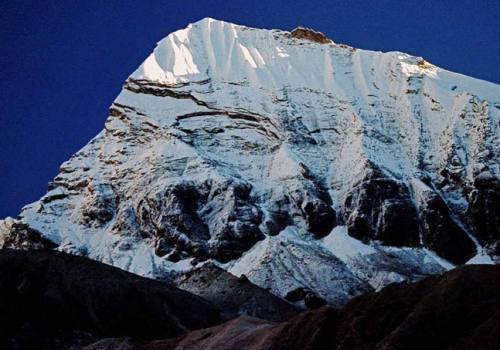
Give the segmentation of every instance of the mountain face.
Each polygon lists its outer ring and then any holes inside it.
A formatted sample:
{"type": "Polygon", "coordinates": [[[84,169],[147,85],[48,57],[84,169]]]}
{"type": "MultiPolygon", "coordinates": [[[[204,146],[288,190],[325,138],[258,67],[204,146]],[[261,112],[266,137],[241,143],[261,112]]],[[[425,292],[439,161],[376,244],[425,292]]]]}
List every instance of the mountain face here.
{"type": "Polygon", "coordinates": [[[343,305],[355,295],[395,282],[418,279],[461,264],[497,261],[500,254],[500,86],[437,68],[425,60],[399,52],[386,53],[362,50],[333,42],[320,33],[301,27],[291,32],[248,28],[207,18],[165,37],[126,82],[113,104],[103,130],[64,164],[41,200],[24,207],[18,218],[0,221],[0,244],[15,248],[52,248],[104,262],[143,276],[172,280],[209,261],[237,276],[245,275],[250,281],[280,296],[295,300],[310,292],[334,305],[343,305]]]}

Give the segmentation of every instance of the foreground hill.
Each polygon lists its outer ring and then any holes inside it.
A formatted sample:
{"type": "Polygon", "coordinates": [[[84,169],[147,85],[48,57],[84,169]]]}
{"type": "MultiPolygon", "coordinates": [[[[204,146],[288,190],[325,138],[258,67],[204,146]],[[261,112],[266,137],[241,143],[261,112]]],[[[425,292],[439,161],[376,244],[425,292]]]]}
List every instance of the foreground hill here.
{"type": "Polygon", "coordinates": [[[131,336],[137,339],[151,339],[175,336],[191,330],[210,326],[222,322],[218,310],[202,299],[189,293],[170,286],[165,283],[147,279],[89,259],[50,251],[25,251],[1,250],[0,258],[0,349],[68,349],[71,345],[75,346],[90,343],[104,337],[131,336]]]}
{"type": "Polygon", "coordinates": [[[500,267],[483,265],[461,267],[437,277],[431,277],[414,284],[398,284],[389,286],[378,293],[371,293],[355,298],[342,309],[338,310],[327,307],[303,313],[286,322],[276,324],[245,316],[211,328],[194,331],[178,338],[147,343],[139,343],[129,339],[105,339],[85,349],[90,350],[114,349],[129,350],[186,350],[193,349],[216,350],[295,350],[333,349],[338,350],[404,350],[419,349],[461,350],[472,349],[490,350],[500,349],[500,267]]]}

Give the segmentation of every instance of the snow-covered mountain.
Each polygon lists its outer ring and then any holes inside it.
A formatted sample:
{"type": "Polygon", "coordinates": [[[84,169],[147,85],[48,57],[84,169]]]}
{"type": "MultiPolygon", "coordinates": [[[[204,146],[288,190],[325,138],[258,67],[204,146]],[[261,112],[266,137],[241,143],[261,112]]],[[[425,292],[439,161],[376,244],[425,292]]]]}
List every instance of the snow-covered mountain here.
{"type": "Polygon", "coordinates": [[[129,78],[111,107],[103,130],[62,166],[45,196],[24,208],[18,218],[0,221],[1,243],[6,247],[51,247],[92,258],[144,276],[166,279],[209,260],[236,275],[245,274],[252,282],[284,297],[303,288],[312,290],[333,304],[341,304],[357,294],[395,282],[437,273],[461,263],[494,262],[500,253],[500,86],[440,69],[421,58],[398,52],[384,53],[357,49],[333,42],[321,34],[301,27],[293,31],[255,29],[206,18],[166,37],[129,78]]]}

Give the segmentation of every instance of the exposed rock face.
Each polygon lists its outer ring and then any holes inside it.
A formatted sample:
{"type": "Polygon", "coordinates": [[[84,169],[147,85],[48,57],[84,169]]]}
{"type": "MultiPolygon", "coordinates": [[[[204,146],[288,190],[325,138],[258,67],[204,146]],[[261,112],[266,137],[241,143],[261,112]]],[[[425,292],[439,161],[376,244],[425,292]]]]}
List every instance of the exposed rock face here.
{"type": "Polygon", "coordinates": [[[323,308],[303,313],[286,322],[275,324],[248,317],[241,317],[218,326],[189,333],[178,338],[142,343],[127,339],[106,339],[85,348],[89,350],[108,349],[149,350],[198,349],[216,350],[232,349],[251,350],[270,349],[309,350],[334,349],[341,350],[410,349],[451,349],[455,350],[476,349],[492,350],[500,348],[500,338],[497,331],[500,319],[500,268],[496,266],[469,266],[457,269],[437,278],[428,278],[416,284],[398,284],[389,286],[379,293],[371,293],[354,299],[341,310],[323,308]]]}
{"type": "Polygon", "coordinates": [[[315,31],[311,29],[302,27],[297,27],[291,32],[291,36],[295,38],[303,39],[312,41],[317,42],[323,44],[327,44],[332,42],[331,40],[326,37],[323,33],[315,31]]]}
{"type": "Polygon", "coordinates": [[[442,197],[432,189],[423,183],[419,183],[419,188],[413,188],[416,198],[412,198],[410,187],[400,181],[386,177],[379,170],[374,170],[360,183],[356,185],[347,197],[345,203],[345,216],[349,234],[353,237],[366,241],[376,239],[387,245],[415,247],[424,246],[434,251],[440,256],[456,264],[463,264],[476,255],[477,251],[473,241],[461,227],[452,219],[450,211],[442,197]]]}
{"type": "Polygon", "coordinates": [[[491,174],[486,173],[476,178],[474,183],[475,187],[469,194],[469,210],[475,231],[480,242],[485,245],[492,254],[496,255],[500,255],[500,246],[499,242],[500,238],[500,180],[491,176],[491,174]]]}
{"type": "MultiPolygon", "coordinates": [[[[126,82],[110,109],[103,131],[61,166],[45,197],[23,209],[15,223],[57,245],[59,250],[87,256],[147,277],[171,279],[192,269],[201,261],[213,260],[235,275],[245,274],[250,281],[283,297],[296,288],[304,288],[333,305],[340,306],[362,292],[405,280],[415,280],[467,262],[492,262],[498,252],[498,180],[500,176],[500,87],[436,67],[423,59],[398,52],[385,53],[354,49],[332,42],[319,33],[300,28],[291,33],[277,30],[259,30],[207,18],[165,37],[126,82]]],[[[24,245],[11,224],[2,226],[4,241],[24,245]]]]}
{"type": "Polygon", "coordinates": [[[258,227],[261,221],[261,214],[258,208],[254,205],[250,196],[251,186],[241,183],[228,181],[222,184],[210,181],[203,183],[190,183],[182,182],[149,194],[139,202],[134,212],[141,232],[150,233],[157,239],[156,248],[156,254],[162,257],[174,250],[185,257],[193,256],[202,260],[213,258],[224,262],[238,257],[264,236],[258,227]]]}
{"type": "MultiPolygon", "coordinates": [[[[114,191],[113,186],[107,183],[91,183],[86,188],[86,197],[81,209],[82,223],[88,226],[94,226],[101,227],[112,220],[116,212],[117,205],[117,196],[114,191]]],[[[48,203],[53,200],[60,199],[57,197],[52,196],[44,202],[48,203]]]]}
{"type": "Polygon", "coordinates": [[[7,249],[31,250],[46,249],[53,249],[57,247],[53,242],[43,237],[41,233],[25,224],[17,222],[12,219],[0,220],[0,247],[7,249]]]}
{"type": "Polygon", "coordinates": [[[288,320],[299,312],[299,309],[282,299],[275,296],[268,291],[251,283],[244,275],[238,278],[212,264],[208,263],[184,275],[175,280],[174,284],[179,288],[199,296],[215,305],[226,314],[223,315],[228,318],[233,318],[239,315],[245,315],[276,322],[288,320]]]}
{"type": "Polygon", "coordinates": [[[375,169],[360,183],[354,186],[345,201],[345,218],[350,236],[366,241],[377,240],[393,246],[420,246],[418,213],[415,207],[408,188],[404,183],[385,176],[375,169]]]}
{"type": "Polygon", "coordinates": [[[464,230],[451,218],[449,210],[444,201],[439,195],[434,192],[427,191],[423,199],[420,209],[420,215],[421,219],[424,245],[435,251],[444,258],[456,264],[462,264],[466,262],[476,254],[476,249],[473,241],[469,238],[464,230]]]}
{"type": "Polygon", "coordinates": [[[51,251],[33,251],[27,252],[4,249],[0,254],[0,348],[5,349],[68,349],[72,346],[78,348],[105,337],[128,336],[146,340],[175,336],[191,330],[217,324],[222,321],[217,309],[199,297],[157,281],[150,280],[88,259],[51,251]]]}

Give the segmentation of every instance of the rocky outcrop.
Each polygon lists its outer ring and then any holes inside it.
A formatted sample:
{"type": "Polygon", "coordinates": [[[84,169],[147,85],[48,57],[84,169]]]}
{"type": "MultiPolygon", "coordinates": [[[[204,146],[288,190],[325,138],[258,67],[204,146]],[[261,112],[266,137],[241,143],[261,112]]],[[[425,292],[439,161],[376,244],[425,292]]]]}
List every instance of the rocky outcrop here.
{"type": "Polygon", "coordinates": [[[482,173],[475,179],[474,188],[469,195],[469,212],[477,238],[481,243],[485,245],[490,252],[496,256],[500,256],[500,180],[492,176],[488,173],[482,173]]]}
{"type": "Polygon", "coordinates": [[[450,210],[443,199],[436,190],[428,186],[420,180],[414,178],[411,182],[419,184],[411,186],[388,176],[376,168],[368,172],[362,181],[354,186],[345,200],[344,216],[348,229],[348,233],[353,237],[366,241],[377,240],[391,246],[403,246],[414,247],[423,246],[432,250],[445,259],[456,264],[463,264],[473,257],[477,252],[473,241],[462,227],[455,221],[450,210]]]}
{"type": "Polygon", "coordinates": [[[117,206],[117,196],[111,184],[103,183],[91,183],[86,188],[87,194],[85,202],[82,206],[81,210],[83,223],[87,225],[103,226],[111,220],[115,214],[117,206]]]}
{"type": "Polygon", "coordinates": [[[36,250],[43,250],[54,249],[57,245],[45,237],[38,231],[32,228],[27,225],[8,218],[8,219],[0,221],[0,249],[36,250]]]}
{"type": "Polygon", "coordinates": [[[293,190],[289,190],[287,194],[277,202],[272,202],[269,210],[273,213],[270,218],[273,227],[278,227],[279,232],[294,221],[300,221],[304,223],[308,231],[316,238],[321,238],[330,233],[337,223],[336,218],[336,211],[331,207],[332,203],[331,199],[325,191],[316,189],[315,187],[301,186],[293,190]]]}
{"type": "Polygon", "coordinates": [[[291,36],[294,38],[302,39],[311,41],[316,42],[322,44],[327,44],[332,43],[332,41],[326,37],[323,33],[315,31],[311,29],[299,26],[293,30],[292,29],[291,36]]]}
{"type": "Polygon", "coordinates": [[[418,213],[413,203],[408,187],[403,182],[384,176],[379,170],[373,170],[358,184],[354,186],[345,201],[344,217],[347,224],[349,235],[365,241],[378,240],[388,245],[397,246],[420,246],[418,213]]]}
{"type": "Polygon", "coordinates": [[[160,256],[171,256],[175,254],[180,258],[192,256],[202,260],[213,258],[225,262],[238,257],[264,236],[258,227],[261,221],[261,211],[256,207],[250,195],[251,186],[240,182],[232,181],[221,182],[208,181],[203,183],[182,182],[149,194],[143,199],[139,200],[135,212],[140,231],[153,236],[156,241],[156,254],[160,256]]]}
{"type": "Polygon", "coordinates": [[[421,198],[419,207],[422,230],[422,239],[425,246],[434,251],[442,257],[456,264],[463,264],[473,257],[476,253],[476,248],[474,243],[464,230],[452,219],[449,209],[443,199],[437,193],[430,191],[425,191],[425,193],[421,198]]]}
{"type": "Polygon", "coordinates": [[[173,282],[176,287],[201,297],[216,306],[225,313],[222,315],[228,319],[236,317],[241,315],[245,315],[275,322],[285,321],[298,313],[300,309],[280,298],[272,294],[268,291],[253,284],[243,275],[238,278],[211,263],[207,263],[199,267],[178,278],[173,282]]]}

